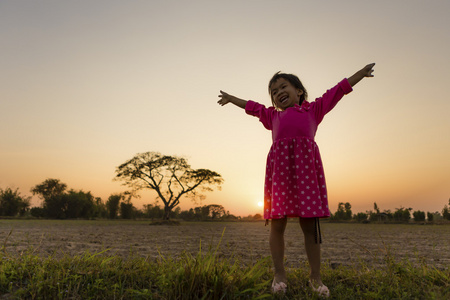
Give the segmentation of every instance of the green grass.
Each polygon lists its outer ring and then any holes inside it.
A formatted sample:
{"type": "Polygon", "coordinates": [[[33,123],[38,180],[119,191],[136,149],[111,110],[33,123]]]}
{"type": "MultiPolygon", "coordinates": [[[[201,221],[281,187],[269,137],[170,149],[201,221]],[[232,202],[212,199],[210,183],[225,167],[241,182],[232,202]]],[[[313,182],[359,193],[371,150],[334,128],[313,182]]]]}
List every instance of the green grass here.
{"type": "MultiPolygon", "coordinates": [[[[126,258],[108,254],[108,250],[98,253],[86,253],[81,256],[65,256],[61,258],[36,256],[31,252],[12,255],[3,248],[0,255],[0,299],[273,299],[319,299],[308,286],[308,267],[307,262],[299,268],[289,270],[288,281],[288,290],[286,295],[273,297],[269,290],[273,275],[270,258],[263,259],[252,265],[245,264],[237,258],[220,258],[217,252],[218,246],[205,251],[201,249],[195,256],[185,252],[176,257],[167,257],[161,253],[158,259],[152,259],[134,256],[126,258]]],[[[450,299],[450,269],[440,270],[425,264],[412,264],[407,260],[397,261],[387,246],[383,266],[375,268],[363,263],[351,267],[342,266],[332,270],[325,262],[322,273],[323,279],[330,289],[332,299],[450,299]]]]}

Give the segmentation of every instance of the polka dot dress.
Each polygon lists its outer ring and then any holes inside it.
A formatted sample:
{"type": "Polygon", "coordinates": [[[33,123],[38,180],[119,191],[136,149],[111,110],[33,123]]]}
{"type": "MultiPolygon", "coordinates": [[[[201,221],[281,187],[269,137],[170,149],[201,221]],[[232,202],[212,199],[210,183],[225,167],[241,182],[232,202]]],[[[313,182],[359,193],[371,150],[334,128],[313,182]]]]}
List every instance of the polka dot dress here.
{"type": "Polygon", "coordinates": [[[323,166],[318,147],[314,140],[317,127],[322,120],[325,114],[331,110],[343,96],[352,90],[346,79],[344,80],[311,103],[304,101],[301,107],[297,105],[280,112],[271,107],[267,108],[260,104],[249,100],[246,106],[246,113],[258,117],[265,127],[272,131],[273,142],[267,158],[264,194],[264,219],[291,217],[320,218],[331,216],[328,206],[327,191],[323,166]]]}
{"type": "Polygon", "coordinates": [[[264,214],[267,219],[289,217],[325,217],[329,216],[326,185],[320,156],[318,148],[315,142],[309,138],[299,137],[298,138],[277,140],[272,146],[268,156],[267,163],[265,183],[265,199],[264,214]]]}

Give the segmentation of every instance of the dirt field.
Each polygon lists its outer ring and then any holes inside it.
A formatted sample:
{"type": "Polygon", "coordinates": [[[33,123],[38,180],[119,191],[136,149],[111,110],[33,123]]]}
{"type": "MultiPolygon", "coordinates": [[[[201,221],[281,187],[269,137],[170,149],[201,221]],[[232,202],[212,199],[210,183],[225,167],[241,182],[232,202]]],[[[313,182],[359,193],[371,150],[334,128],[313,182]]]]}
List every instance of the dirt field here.
{"type": "MultiPolygon", "coordinates": [[[[196,254],[201,246],[205,251],[211,246],[217,246],[225,229],[218,252],[220,256],[229,257],[235,256],[249,263],[270,255],[268,244],[269,226],[265,227],[263,222],[247,223],[214,223],[210,222],[196,223],[185,222],[178,226],[150,226],[148,221],[60,221],[38,220],[0,220],[0,242],[9,255],[18,255],[27,250],[41,256],[53,255],[58,256],[65,254],[78,255],[88,251],[95,253],[109,248],[107,255],[120,255],[126,258],[130,253],[157,259],[159,250],[163,255],[175,256],[184,250],[196,254]]],[[[346,224],[327,223],[321,222],[323,237],[322,252],[323,262],[334,265],[350,265],[362,261],[375,265],[381,263],[388,248],[397,260],[406,258],[415,263],[425,262],[438,268],[447,268],[450,264],[450,225],[346,224]]],[[[297,267],[306,260],[302,235],[298,223],[289,221],[286,233],[286,255],[288,267],[297,267]]]]}

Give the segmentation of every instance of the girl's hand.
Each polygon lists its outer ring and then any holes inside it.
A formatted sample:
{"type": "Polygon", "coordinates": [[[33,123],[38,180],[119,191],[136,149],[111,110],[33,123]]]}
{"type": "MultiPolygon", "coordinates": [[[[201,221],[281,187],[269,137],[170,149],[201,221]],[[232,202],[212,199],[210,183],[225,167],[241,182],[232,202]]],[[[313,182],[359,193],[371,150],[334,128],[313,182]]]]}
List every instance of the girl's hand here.
{"type": "Polygon", "coordinates": [[[221,98],[218,102],[219,105],[223,106],[230,102],[232,97],[234,97],[230,95],[225,92],[224,93],[221,89],[220,92],[221,94],[217,97],[221,98]]]}
{"type": "Polygon", "coordinates": [[[374,75],[372,74],[374,70],[373,69],[373,68],[375,64],[376,63],[372,63],[367,65],[362,69],[361,70],[362,74],[364,74],[364,77],[374,77],[374,75]]]}
{"type": "Polygon", "coordinates": [[[353,87],[355,85],[361,80],[366,77],[374,77],[373,72],[374,71],[373,68],[375,64],[376,63],[372,63],[367,65],[363,68],[350,77],[348,79],[349,84],[353,87]]]}
{"type": "Polygon", "coordinates": [[[228,94],[227,93],[220,90],[220,92],[221,94],[217,97],[221,98],[218,102],[219,105],[223,106],[230,102],[241,108],[245,109],[245,108],[247,101],[228,94]]]}

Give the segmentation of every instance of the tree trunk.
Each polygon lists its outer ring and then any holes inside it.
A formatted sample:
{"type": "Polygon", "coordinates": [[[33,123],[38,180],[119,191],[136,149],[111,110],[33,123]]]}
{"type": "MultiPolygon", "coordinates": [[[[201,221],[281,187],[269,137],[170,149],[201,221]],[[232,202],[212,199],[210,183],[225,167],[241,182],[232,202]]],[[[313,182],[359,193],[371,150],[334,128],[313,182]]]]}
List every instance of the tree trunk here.
{"type": "Polygon", "coordinates": [[[170,214],[171,210],[169,206],[167,205],[165,205],[164,210],[163,220],[169,220],[170,218],[170,214]]]}

